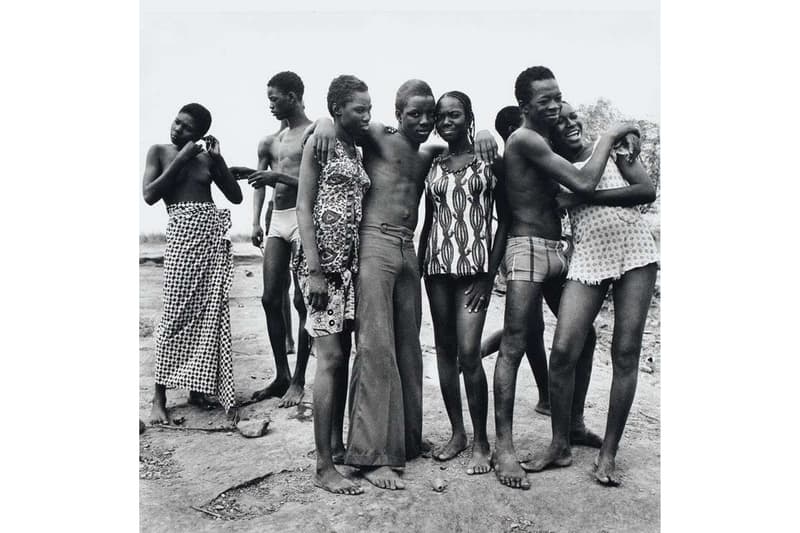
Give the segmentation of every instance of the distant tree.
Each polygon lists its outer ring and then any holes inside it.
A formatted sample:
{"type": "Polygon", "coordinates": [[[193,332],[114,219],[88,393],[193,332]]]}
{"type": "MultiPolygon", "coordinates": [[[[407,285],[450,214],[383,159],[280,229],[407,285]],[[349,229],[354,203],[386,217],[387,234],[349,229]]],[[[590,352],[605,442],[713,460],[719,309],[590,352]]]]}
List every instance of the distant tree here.
{"type": "Polygon", "coordinates": [[[660,128],[658,124],[651,121],[627,117],[613,105],[610,100],[601,97],[592,105],[577,105],[577,111],[583,122],[585,133],[589,139],[595,140],[614,123],[622,121],[628,121],[632,120],[638,124],[642,134],[642,149],[640,157],[656,188],[656,201],[640,208],[643,213],[652,214],[655,219],[653,223],[657,225],[657,216],[660,211],[660,128]]]}

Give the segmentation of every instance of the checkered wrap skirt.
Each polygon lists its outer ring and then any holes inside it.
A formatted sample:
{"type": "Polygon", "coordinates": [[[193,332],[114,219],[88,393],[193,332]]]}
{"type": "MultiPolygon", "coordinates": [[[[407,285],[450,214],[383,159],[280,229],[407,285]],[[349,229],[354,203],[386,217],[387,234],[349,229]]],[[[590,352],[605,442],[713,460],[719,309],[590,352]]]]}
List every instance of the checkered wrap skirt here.
{"type": "Polygon", "coordinates": [[[226,235],[231,226],[230,211],[217,209],[211,202],[186,202],[168,205],[169,220],[166,233],[167,244],[164,261],[164,309],[156,334],[155,382],[170,388],[181,388],[217,396],[226,412],[235,404],[232,366],[230,321],[228,296],[233,276],[232,246],[226,235]]]}

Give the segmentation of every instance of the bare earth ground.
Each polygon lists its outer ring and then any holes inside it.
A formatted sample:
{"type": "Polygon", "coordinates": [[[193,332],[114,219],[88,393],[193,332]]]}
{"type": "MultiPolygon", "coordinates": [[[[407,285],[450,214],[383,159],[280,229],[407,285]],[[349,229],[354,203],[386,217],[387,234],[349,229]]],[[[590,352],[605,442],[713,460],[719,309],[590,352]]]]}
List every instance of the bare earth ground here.
{"type": "MultiPolygon", "coordinates": [[[[378,489],[361,479],[365,492],[362,496],[336,496],[311,485],[314,462],[311,405],[315,358],[309,361],[305,399],[297,408],[280,409],[276,398],[243,407],[242,418],[272,418],[267,435],[251,440],[230,429],[222,410],[202,411],[187,405],[188,391],[168,391],[168,405],[175,417],[185,417],[184,430],[149,427],[140,437],[140,522],[142,531],[514,531],[658,531],[660,520],[660,324],[659,301],[655,298],[646,329],[638,389],[617,461],[623,484],[615,489],[595,484],[590,469],[597,450],[575,447],[573,466],[529,475],[532,489],[525,491],[502,487],[493,474],[467,476],[468,451],[446,464],[422,457],[408,464],[404,477],[407,489],[393,492],[378,489]],[[445,492],[433,492],[431,483],[438,478],[448,482],[445,492]]],[[[255,249],[244,243],[236,243],[235,275],[230,299],[237,398],[242,402],[275,374],[261,306],[261,266],[255,249]]],[[[140,420],[148,421],[153,389],[153,331],[161,311],[162,266],[146,258],[158,258],[164,245],[141,245],[140,272],[140,420]]],[[[439,389],[428,303],[423,301],[422,341],[424,362],[424,438],[437,445],[449,439],[449,426],[439,389]]],[[[542,448],[550,441],[550,419],[534,412],[538,394],[526,360],[519,373],[513,438],[519,452],[542,448]]],[[[608,301],[597,320],[598,344],[586,412],[587,425],[603,434],[611,375],[609,348],[613,321],[612,304],[608,301]]],[[[496,296],[492,298],[485,333],[501,328],[504,298],[496,296]]],[[[495,355],[484,360],[490,391],[489,433],[494,434],[492,383],[495,355]]],[[[546,348],[550,345],[556,319],[546,313],[546,348]]],[[[470,433],[468,408],[464,397],[464,418],[470,433]]],[[[354,470],[343,468],[352,477],[354,470]]]]}

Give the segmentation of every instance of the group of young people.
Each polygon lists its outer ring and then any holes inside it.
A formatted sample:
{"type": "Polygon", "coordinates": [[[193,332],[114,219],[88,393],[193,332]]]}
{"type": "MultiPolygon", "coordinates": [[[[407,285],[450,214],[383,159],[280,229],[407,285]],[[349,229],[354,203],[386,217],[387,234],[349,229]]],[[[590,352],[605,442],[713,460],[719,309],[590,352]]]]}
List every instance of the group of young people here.
{"type": "Polygon", "coordinates": [[[349,74],[333,79],[327,94],[328,117],[312,122],[304,113],[302,80],[292,72],[281,72],[268,81],[269,106],[282,128],[259,143],[259,168],[227,167],[215,138],[207,135],[211,114],[195,103],[181,109],[171,128],[171,144],[153,146],[148,153],[143,192],[149,205],[164,199],[169,215],[165,261],[164,312],[157,331],[153,423],[169,423],[165,387],[190,389],[190,402],[205,407],[215,395],[226,410],[235,411],[227,298],[232,276],[231,248],[223,233],[230,227],[230,212],[214,207],[209,184],[214,183],[233,204],[243,200],[237,180],[246,179],[255,189],[253,244],[265,246],[263,307],[276,368],[276,379],[253,398],[281,397],[281,405],[296,405],[302,398],[307,360],[312,346],[318,361],[312,396],[317,463],[315,485],[338,494],[360,494],[364,489],[337,471],[335,464],[353,465],[371,484],[384,489],[404,489],[402,471],[407,461],[423,454],[422,425],[421,281],[424,277],[433,323],[440,386],[452,430],[451,439],[432,452],[436,460],[449,461],[468,447],[458,376],[463,375],[473,435],[468,475],[494,471],[501,484],[522,490],[531,487],[526,473],[572,464],[571,445],[599,447],[594,476],[600,484],[618,484],[614,460],[635,392],[643,331],[656,277],[658,253],[652,234],[636,206],[654,201],[655,189],[639,159],[639,130],[630,124],[615,125],[592,143],[586,140],[579,116],[563,98],[552,71],[539,65],[520,72],[515,85],[516,105],[501,110],[494,125],[506,144],[502,157],[489,131],[476,132],[471,100],[463,91],[449,91],[436,99],[425,81],[409,80],[398,89],[395,102],[396,128],[373,122],[367,83],[349,74]],[[585,427],[583,413],[595,342],[593,322],[610,287],[613,293],[615,318],[611,351],[613,375],[605,436],[601,438],[585,427]],[[513,445],[512,429],[517,370],[526,353],[539,390],[537,411],[552,414],[552,444],[522,462],[513,445]],[[507,278],[504,327],[480,343],[495,276],[502,268],[507,278]],[[488,388],[481,357],[499,349],[493,380],[496,441],[492,452],[487,432],[488,388]],[[291,271],[295,281],[294,303],[300,318],[295,372],[292,376],[286,355],[292,347],[288,289],[291,271]],[[548,364],[544,344],[543,299],[559,318],[548,364]],[[426,204],[418,252],[413,241],[422,194],[426,204]],[[275,189],[266,221],[266,239],[260,222],[267,186],[275,189]],[[569,213],[572,236],[562,235],[561,211],[569,213]],[[423,145],[434,130],[447,145],[423,145]],[[345,446],[343,422],[349,396],[349,428],[345,446]],[[351,376],[347,375],[354,334],[356,347],[351,376]]]}

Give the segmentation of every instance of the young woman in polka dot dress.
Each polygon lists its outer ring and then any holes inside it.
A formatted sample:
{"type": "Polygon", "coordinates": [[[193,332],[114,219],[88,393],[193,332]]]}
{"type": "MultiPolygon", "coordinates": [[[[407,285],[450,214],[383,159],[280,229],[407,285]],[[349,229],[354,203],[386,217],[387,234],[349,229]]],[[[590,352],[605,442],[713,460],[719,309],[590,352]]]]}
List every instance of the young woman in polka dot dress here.
{"type": "MultiPolygon", "coordinates": [[[[587,333],[597,315],[610,287],[614,298],[614,326],[611,350],[613,375],[605,436],[596,462],[595,479],[602,484],[613,485],[619,483],[615,471],[615,457],[636,389],[643,331],[654,288],[659,259],[657,246],[648,225],[635,206],[655,201],[655,188],[638,158],[630,162],[623,154],[612,154],[594,195],[589,199],[570,193],[559,194],[559,206],[568,209],[573,232],[574,249],[559,310],[559,315],[550,358],[550,371],[553,439],[548,449],[535,455],[532,463],[537,471],[551,465],[566,465],[571,461],[568,423],[564,424],[555,413],[570,413],[575,364],[587,333]]],[[[573,108],[564,102],[552,139],[556,152],[580,167],[592,154],[594,146],[583,138],[583,128],[573,108]]]]}

